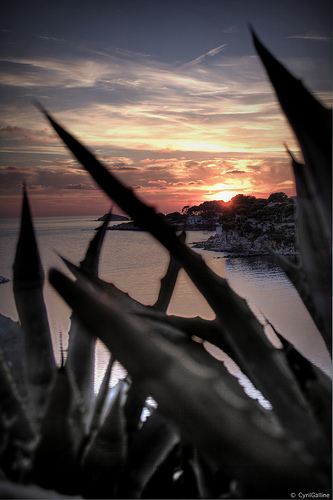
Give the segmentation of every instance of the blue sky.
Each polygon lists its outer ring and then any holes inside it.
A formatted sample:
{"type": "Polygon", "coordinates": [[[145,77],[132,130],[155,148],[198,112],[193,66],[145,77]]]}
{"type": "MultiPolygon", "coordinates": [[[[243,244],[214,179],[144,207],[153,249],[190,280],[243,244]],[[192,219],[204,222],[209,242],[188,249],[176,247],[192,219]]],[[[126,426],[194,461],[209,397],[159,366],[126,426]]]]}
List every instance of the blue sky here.
{"type": "Polygon", "coordinates": [[[239,192],[267,197],[272,191],[283,191],[290,195],[295,193],[290,163],[283,146],[284,141],[297,154],[298,146],[281,112],[262,66],[255,52],[248,27],[250,22],[264,45],[327,106],[331,106],[331,71],[332,51],[331,1],[282,1],[278,2],[246,0],[164,1],[65,1],[49,2],[42,0],[14,1],[2,7],[0,54],[0,214],[5,216],[18,215],[22,182],[26,182],[32,196],[35,215],[80,214],[97,214],[110,208],[106,198],[61,144],[32,102],[36,98],[67,128],[84,142],[125,184],[133,187],[141,197],[161,211],[181,210],[182,206],[210,199],[226,199],[239,192]]]}

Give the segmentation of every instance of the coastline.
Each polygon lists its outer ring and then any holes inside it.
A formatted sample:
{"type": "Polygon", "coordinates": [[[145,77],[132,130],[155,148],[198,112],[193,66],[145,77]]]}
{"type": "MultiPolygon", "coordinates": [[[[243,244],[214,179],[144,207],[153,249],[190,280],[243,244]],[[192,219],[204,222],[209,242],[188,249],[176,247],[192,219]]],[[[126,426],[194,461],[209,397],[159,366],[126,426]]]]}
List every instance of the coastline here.
{"type": "Polygon", "coordinates": [[[235,236],[228,241],[227,234],[220,235],[216,234],[206,240],[194,243],[191,247],[210,251],[223,252],[228,257],[246,257],[270,255],[270,250],[273,250],[277,254],[296,257],[298,253],[293,243],[284,244],[283,242],[278,243],[274,240],[269,239],[263,235],[254,240],[243,236],[241,237],[233,235],[235,236]]]}
{"type": "MultiPolygon", "coordinates": [[[[294,226],[286,225],[285,226],[279,225],[279,232],[278,237],[274,238],[271,231],[264,229],[260,230],[259,235],[252,232],[241,235],[234,229],[223,231],[221,227],[214,228],[215,234],[211,235],[208,239],[192,243],[190,247],[204,250],[218,252],[223,252],[228,257],[243,257],[262,256],[269,255],[269,248],[278,254],[294,257],[298,255],[294,242],[295,238],[295,233],[294,226]]],[[[126,222],[107,227],[107,230],[120,231],[138,231],[145,232],[142,228],[136,226],[134,222],[126,222]]],[[[213,231],[212,226],[203,227],[200,225],[193,225],[189,228],[184,227],[184,224],[172,224],[176,231],[186,230],[187,232],[198,231],[213,231]]]]}
{"type": "MultiPolygon", "coordinates": [[[[174,224],[169,224],[177,231],[181,231],[185,230],[186,232],[197,231],[215,231],[215,226],[209,225],[205,226],[205,225],[186,227],[184,223],[179,224],[178,222],[174,224]]],[[[146,230],[138,226],[133,222],[125,222],[106,227],[107,230],[120,231],[141,231],[145,232],[146,230]]],[[[99,229],[97,227],[95,230],[99,229]]]]}
{"type": "Polygon", "coordinates": [[[289,245],[278,244],[274,241],[264,239],[259,242],[256,241],[252,242],[244,238],[239,239],[235,242],[231,244],[226,243],[216,235],[212,235],[208,240],[194,243],[191,247],[205,250],[218,252],[222,252],[229,257],[246,257],[270,255],[270,249],[278,254],[283,255],[297,256],[298,253],[294,245],[288,244],[289,245]]]}

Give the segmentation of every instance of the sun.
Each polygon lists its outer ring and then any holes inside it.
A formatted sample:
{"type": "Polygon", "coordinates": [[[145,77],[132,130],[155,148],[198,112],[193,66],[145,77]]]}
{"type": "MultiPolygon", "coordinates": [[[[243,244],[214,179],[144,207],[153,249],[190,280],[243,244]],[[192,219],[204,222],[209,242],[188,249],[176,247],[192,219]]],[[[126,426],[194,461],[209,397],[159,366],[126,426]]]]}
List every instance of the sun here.
{"type": "Polygon", "coordinates": [[[213,185],[212,187],[210,197],[215,200],[220,200],[226,202],[230,201],[231,199],[239,193],[239,191],[235,191],[235,187],[233,186],[231,187],[226,184],[222,183],[221,183],[213,185]]]}
{"type": "Polygon", "coordinates": [[[238,194],[237,192],[228,190],[222,190],[217,196],[218,199],[222,201],[227,202],[231,200],[232,198],[238,194]]]}

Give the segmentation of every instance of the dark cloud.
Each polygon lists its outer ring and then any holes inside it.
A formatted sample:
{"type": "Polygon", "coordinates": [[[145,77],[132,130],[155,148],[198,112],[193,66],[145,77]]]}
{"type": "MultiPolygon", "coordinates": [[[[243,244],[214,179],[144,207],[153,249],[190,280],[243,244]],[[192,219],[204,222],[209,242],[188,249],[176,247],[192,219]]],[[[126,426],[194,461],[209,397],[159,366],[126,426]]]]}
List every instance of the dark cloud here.
{"type": "Polygon", "coordinates": [[[9,139],[13,138],[18,139],[26,143],[36,143],[40,144],[42,142],[50,142],[56,140],[56,136],[52,133],[47,128],[40,130],[34,130],[21,127],[17,126],[12,126],[8,125],[1,128],[0,130],[0,134],[9,139]]]}
{"type": "Polygon", "coordinates": [[[27,184],[27,188],[30,190],[40,190],[50,187],[49,185],[39,185],[31,184],[27,184]]]}
{"type": "Polygon", "coordinates": [[[0,129],[0,134],[18,134],[27,133],[27,129],[21,128],[23,127],[13,126],[5,126],[0,129]]]}
{"type": "Polygon", "coordinates": [[[244,170],[232,169],[230,170],[228,170],[223,173],[225,174],[248,174],[248,172],[244,170]]]}
{"type": "Polygon", "coordinates": [[[137,170],[137,167],[125,165],[126,164],[115,164],[117,165],[112,165],[110,168],[110,170],[125,171],[133,171],[137,170]]]}
{"type": "Polygon", "coordinates": [[[189,169],[199,166],[199,162],[191,160],[189,161],[185,161],[184,166],[185,164],[185,167],[189,169]]]}
{"type": "Polygon", "coordinates": [[[92,185],[89,185],[80,183],[78,184],[68,184],[65,188],[65,189],[78,190],[96,190],[100,189],[92,185]]]}

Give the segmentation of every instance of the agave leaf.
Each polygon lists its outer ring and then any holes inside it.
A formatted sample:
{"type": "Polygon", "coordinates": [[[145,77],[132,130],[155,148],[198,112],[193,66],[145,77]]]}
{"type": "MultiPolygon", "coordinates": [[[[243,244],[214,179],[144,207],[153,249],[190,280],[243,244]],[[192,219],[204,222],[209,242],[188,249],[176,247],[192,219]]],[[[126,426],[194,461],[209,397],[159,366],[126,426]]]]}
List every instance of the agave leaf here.
{"type": "Polygon", "coordinates": [[[124,411],[126,422],[126,430],[128,438],[129,446],[130,446],[134,437],[135,437],[140,425],[142,412],[145,406],[145,402],[149,395],[143,389],[140,384],[137,384],[135,380],[133,380],[127,394],[126,402],[124,407],[124,411]]]}
{"type": "Polygon", "coordinates": [[[329,376],[301,354],[292,343],[291,343],[280,333],[276,329],[267,319],[265,319],[279,339],[283,347],[283,351],[293,372],[302,388],[306,391],[308,381],[315,379],[319,379],[327,391],[331,392],[331,380],[329,376]]]}
{"type": "Polygon", "coordinates": [[[111,297],[117,300],[121,305],[122,309],[129,311],[139,311],[146,310],[147,307],[131,297],[126,293],[117,288],[114,284],[102,280],[96,276],[91,274],[76,266],[65,258],[61,257],[64,262],[68,268],[77,279],[79,279],[83,277],[87,277],[106,294],[111,297]]]}
{"type": "Polygon", "coordinates": [[[31,423],[25,410],[23,402],[18,392],[13,379],[5,362],[2,351],[0,349],[0,427],[2,439],[0,451],[0,467],[6,474],[8,478],[19,481],[23,479],[29,471],[30,466],[29,457],[31,453],[35,438],[31,423]]]}
{"type": "Polygon", "coordinates": [[[94,396],[94,384],[95,362],[95,339],[91,338],[91,337],[84,326],[78,319],[76,314],[72,314],[71,319],[71,326],[69,332],[68,353],[66,361],[66,364],[73,374],[77,386],[82,398],[82,402],[86,411],[84,411],[86,423],[86,425],[91,417],[90,413],[93,407],[92,408],[91,402],[94,396]]]}
{"type": "Polygon", "coordinates": [[[251,372],[251,381],[272,405],[280,421],[292,436],[301,441],[307,436],[309,448],[318,451],[318,447],[325,446],[317,432],[308,433],[308,429],[317,429],[313,417],[302,394],[299,390],[283,357],[271,344],[266,337],[263,327],[252,312],[245,300],[238,296],[229,286],[226,280],[218,276],[208,267],[200,256],[182,242],[176,235],[174,229],[170,226],[151,209],[135,197],[134,193],[128,190],[113,177],[106,169],[90,152],[59,125],[44,110],[45,114],[58,134],[77,158],[91,174],[109,196],[113,198],[123,210],[133,217],[142,228],[147,230],[154,236],[175,256],[214,311],[223,328],[228,343],[232,344],[238,357],[247,368],[246,373],[251,372]]]}
{"type": "Polygon", "coordinates": [[[81,498],[83,497],[77,496],[73,496],[69,497],[68,495],[65,496],[53,490],[46,490],[38,487],[34,485],[20,484],[5,480],[0,480],[0,498],[7,499],[18,499],[22,500],[26,499],[29,500],[33,499],[38,500],[36,499],[46,500],[51,499],[68,500],[81,498]]]}
{"type": "Polygon", "coordinates": [[[94,412],[92,416],[92,420],[90,426],[90,430],[89,434],[95,431],[100,425],[101,417],[109,391],[109,383],[111,375],[112,369],[115,359],[113,356],[111,356],[108,363],[97,397],[94,406],[94,412]]]}
{"type": "Polygon", "coordinates": [[[199,454],[197,449],[188,443],[181,442],[179,449],[180,467],[178,471],[179,476],[176,482],[177,489],[178,494],[177,498],[184,498],[188,491],[191,498],[234,498],[233,495],[227,496],[226,494],[229,490],[229,484],[232,479],[227,477],[222,469],[215,471],[218,475],[218,481],[214,479],[214,470],[209,464],[205,464],[203,457],[199,454]]]}
{"type": "Polygon", "coordinates": [[[0,348],[3,353],[4,359],[14,380],[16,386],[25,403],[26,402],[27,396],[27,391],[24,354],[24,333],[19,323],[4,315],[0,314],[0,348]]]}
{"type": "MultiPolygon", "coordinates": [[[[296,265],[284,256],[276,253],[267,246],[267,249],[274,260],[284,271],[295,287],[318,329],[322,336],[330,355],[332,351],[331,334],[331,281],[330,277],[331,261],[330,251],[327,250],[331,244],[323,245],[321,228],[313,220],[313,206],[310,199],[301,187],[302,183],[299,172],[295,166],[295,160],[293,160],[298,189],[297,205],[298,221],[298,228],[297,235],[301,258],[301,265],[296,265]]],[[[299,165],[299,168],[305,168],[305,165],[299,165]]]]}
{"type": "Polygon", "coordinates": [[[83,146],[72,136],[53,120],[43,107],[37,104],[55,130],[82,165],[84,165],[99,185],[103,186],[109,196],[144,229],[151,230],[153,227],[153,232],[157,239],[161,239],[163,244],[168,242],[169,240],[175,244],[177,244],[178,239],[172,226],[165,221],[151,208],[140,201],[131,190],[127,188],[108,172],[100,162],[83,146]],[[161,222],[164,226],[161,232],[161,222]]]}
{"type": "Polygon", "coordinates": [[[331,197],[332,175],[332,153],[331,148],[332,138],[331,134],[332,126],[332,115],[331,110],[324,108],[303,85],[300,80],[294,78],[284,66],[274,58],[258,39],[256,35],[252,29],[252,34],[255,47],[262,61],[273,86],[281,106],[300,144],[305,162],[308,168],[308,184],[317,203],[325,222],[328,234],[331,228],[331,197]]]}
{"type": "Polygon", "coordinates": [[[157,410],[145,421],[141,430],[137,432],[130,448],[126,462],[123,469],[118,491],[119,498],[141,498],[143,492],[149,481],[159,467],[164,461],[170,452],[179,441],[179,434],[176,427],[157,410]]]}
{"type": "MultiPolygon", "coordinates": [[[[198,356],[198,349],[202,350],[204,358],[200,361],[207,362],[205,364],[216,363],[215,359],[212,359],[202,347],[198,347],[197,343],[193,343],[188,337],[194,335],[203,339],[215,345],[226,352],[241,368],[245,375],[251,378],[251,372],[247,374],[247,365],[243,365],[242,361],[227,343],[223,334],[223,328],[217,320],[210,321],[199,318],[184,318],[165,314],[154,310],[154,307],[146,306],[136,301],[120,290],[113,285],[86,273],[69,262],[63,259],[74,275],[80,280],[90,279],[101,291],[111,298],[117,300],[123,312],[138,314],[151,327],[157,332],[169,340],[174,342],[183,344],[189,354],[191,353],[195,356],[198,356]]],[[[132,434],[129,428],[133,431],[136,427],[138,418],[140,417],[144,400],[147,396],[141,395],[133,395],[134,401],[137,399],[137,406],[135,412],[137,418],[134,419],[134,428],[127,419],[129,439],[132,434]]],[[[128,402],[131,402],[132,388],[130,388],[128,396],[128,402]]],[[[136,385],[135,383],[134,394],[136,391],[136,385]]],[[[125,406],[125,412],[127,407],[127,402],[125,406]]]]}
{"type": "MultiPolygon", "coordinates": [[[[217,319],[215,325],[217,330],[214,334],[214,344],[222,347],[221,338],[226,338],[225,344],[230,343],[233,347],[233,358],[243,372],[272,404],[276,415],[284,427],[292,436],[300,441],[309,440],[307,444],[315,455],[322,455],[322,450],[328,447],[307,402],[299,388],[282,354],[270,344],[263,333],[262,338],[266,340],[265,344],[257,341],[262,339],[258,337],[252,337],[252,343],[246,335],[242,337],[242,342],[239,346],[235,341],[236,339],[229,340],[228,332],[224,327],[225,323],[217,319]],[[262,377],[262,373],[270,373],[270,377],[262,377]],[[249,362],[251,358],[257,361],[253,363],[249,362]],[[276,374],[271,373],[275,366],[276,374]],[[310,433],[304,429],[312,429],[310,433]],[[223,326],[219,329],[222,322],[223,326]]],[[[235,309],[239,317],[231,318],[234,333],[241,333],[250,329],[250,323],[253,318],[258,326],[262,327],[251,312],[246,311],[247,304],[229,289],[232,297],[236,297],[240,302],[240,306],[245,306],[243,310],[235,309]],[[244,319],[238,322],[241,313],[245,311],[244,319]]],[[[179,331],[170,332],[160,323],[155,323],[154,328],[165,336],[173,334],[173,342],[178,338],[183,338],[179,331]]],[[[107,284],[93,278],[93,282],[103,290],[107,289],[107,284]]],[[[151,309],[141,307],[137,309],[146,315],[155,314],[151,309]]],[[[76,275],[83,280],[85,276],[76,271],[76,275]]],[[[230,307],[232,307],[232,300],[229,296],[230,307]]]]}
{"type": "MultiPolygon", "coordinates": [[[[221,349],[239,365],[243,364],[241,360],[237,358],[237,352],[234,351],[232,345],[228,344],[226,336],[223,330],[223,325],[217,320],[206,320],[199,317],[192,318],[180,317],[172,315],[167,315],[161,311],[156,310],[156,303],[153,307],[144,305],[131,297],[126,293],[117,288],[114,284],[106,282],[90,274],[85,272],[67,260],[62,258],[68,268],[77,279],[84,278],[88,278],[100,289],[111,298],[115,299],[121,306],[122,310],[131,313],[137,314],[141,317],[154,320],[159,322],[161,329],[163,324],[165,333],[167,330],[164,325],[169,325],[177,330],[186,333],[187,336],[194,336],[199,337],[215,345],[221,349]]],[[[241,365],[246,375],[246,366],[241,365]]]]}
{"type": "MultiPolygon", "coordinates": [[[[122,311],[131,313],[138,314],[149,327],[167,339],[183,347],[186,351],[188,355],[193,357],[205,365],[210,366],[215,366],[215,370],[225,370],[224,366],[209,354],[204,347],[190,339],[189,335],[198,337],[202,336],[202,338],[222,349],[229,355],[231,349],[224,349],[226,345],[219,323],[216,320],[212,321],[203,320],[202,318],[184,318],[173,316],[168,316],[163,313],[156,311],[152,308],[141,304],[119,290],[115,286],[86,273],[69,262],[65,261],[69,269],[74,273],[78,280],[82,280],[83,286],[87,286],[87,279],[91,281],[101,292],[112,299],[118,300],[122,311]]],[[[125,406],[125,414],[127,422],[127,429],[129,440],[137,429],[144,404],[148,394],[142,392],[142,388],[134,380],[129,390],[127,400],[125,406]]],[[[233,376],[231,376],[232,390],[237,392],[238,396],[248,398],[233,376]]],[[[251,402],[256,408],[265,413],[264,409],[257,402],[251,400],[251,402]]],[[[237,356],[234,352],[232,357],[237,363],[237,356]]]]}
{"type": "MultiPolygon", "coordinates": [[[[203,338],[220,347],[219,342],[215,343],[218,339],[223,346],[223,339],[217,326],[214,326],[216,322],[212,321],[207,321],[200,318],[194,318],[193,322],[191,318],[180,318],[173,316],[168,316],[161,312],[154,310],[154,307],[146,306],[137,301],[113,285],[85,272],[65,259],[63,259],[67,266],[79,281],[80,279],[84,285],[87,285],[87,280],[94,284],[102,293],[118,302],[123,312],[127,312],[138,315],[158,332],[163,336],[175,342],[189,342],[188,348],[190,353],[190,345],[192,344],[198,349],[197,345],[188,339],[189,335],[195,335],[199,337],[202,332],[203,338]],[[205,330],[207,330],[212,333],[204,335],[205,330]]],[[[147,396],[142,401],[141,409],[147,396]]],[[[132,392],[130,388],[128,397],[132,392]]]]}
{"type": "MultiPolygon", "coordinates": [[[[66,363],[74,375],[78,389],[80,390],[83,402],[87,410],[86,414],[88,420],[90,416],[91,402],[94,395],[95,352],[95,339],[86,331],[84,326],[79,320],[75,314],[71,315],[71,326],[69,332],[68,350],[66,363]]],[[[89,245],[85,257],[81,263],[81,268],[92,274],[97,276],[99,263],[100,254],[106,230],[111,214],[111,212],[99,228],[89,245]]]]}
{"type": "Polygon", "coordinates": [[[306,358],[287,340],[277,331],[271,323],[267,321],[283,345],[283,351],[286,357],[287,361],[297,380],[303,392],[312,406],[319,425],[321,425],[331,442],[332,428],[332,382],[328,375],[312,363],[306,358]]]}
{"type": "Polygon", "coordinates": [[[311,197],[303,180],[302,168],[308,168],[304,166],[295,167],[296,162],[293,162],[297,189],[297,214],[298,220],[297,231],[298,245],[301,256],[301,266],[304,271],[305,277],[304,281],[309,291],[306,300],[305,305],[310,304],[309,312],[312,314],[313,319],[322,335],[329,352],[332,352],[331,335],[332,326],[331,305],[331,242],[330,238],[326,239],[315,215],[313,199],[311,197]]]}
{"type": "MultiPolygon", "coordinates": [[[[189,467],[191,467],[197,490],[197,498],[233,498],[232,493],[228,497],[224,494],[222,497],[223,489],[222,491],[223,483],[223,474],[219,470],[218,479],[218,483],[214,477],[213,471],[198,452],[196,448],[192,448],[192,455],[188,459],[189,467]]],[[[229,493],[230,487],[230,483],[232,478],[227,478],[225,488],[229,493]]]]}
{"type": "Polygon", "coordinates": [[[124,393],[127,389],[127,383],[124,381],[119,381],[117,385],[110,390],[110,399],[107,414],[101,426],[92,433],[91,438],[83,454],[81,462],[81,471],[82,491],[85,497],[92,498],[114,498],[118,477],[126,456],[127,444],[127,438],[125,430],[125,422],[123,410],[123,399],[124,393]]]}
{"type": "Polygon", "coordinates": [[[111,211],[107,215],[107,216],[101,225],[97,230],[95,237],[91,241],[88,247],[85,257],[81,263],[80,262],[80,267],[90,273],[97,276],[98,274],[100,255],[107,228],[111,217],[111,211]]]}
{"type": "MultiPolygon", "coordinates": [[[[321,466],[318,461],[328,461],[326,449],[319,443],[321,456],[313,459],[303,450],[301,454],[267,422],[258,421],[258,414],[253,414],[246,402],[231,391],[221,376],[213,368],[209,368],[188,357],[184,350],[152,332],[136,318],[122,314],[118,307],[111,300],[79,282],[75,283],[58,271],[51,270],[49,278],[53,285],[86,324],[92,334],[97,335],[130,373],[158,403],[161,410],[178,424],[187,439],[193,442],[213,459],[246,484],[259,483],[267,495],[272,489],[272,480],[274,484],[274,494],[279,494],[275,488],[281,488],[281,492],[297,490],[302,487],[318,488],[327,487],[326,482],[316,468],[321,466]],[[247,468],[241,467],[243,463],[252,464],[247,468]]],[[[311,433],[317,433],[315,424],[311,429],[311,433]]]]}
{"type": "MultiPolygon", "coordinates": [[[[300,81],[294,78],[267,50],[260,42],[254,33],[252,33],[255,46],[273,85],[282,108],[297,138],[302,150],[305,166],[298,163],[291,154],[296,184],[297,196],[297,229],[298,245],[301,256],[301,266],[304,273],[305,284],[302,291],[298,286],[299,292],[322,335],[329,351],[331,354],[331,327],[332,323],[331,308],[331,238],[332,220],[331,216],[332,184],[332,158],[331,143],[332,115],[331,111],[325,108],[307,91],[300,81]]],[[[297,283],[302,278],[297,275],[297,283]]]]}
{"type": "Polygon", "coordinates": [[[26,190],[24,189],[20,232],[13,269],[14,273],[13,287],[16,306],[25,338],[25,361],[30,403],[29,408],[33,418],[37,423],[44,410],[48,394],[55,375],[55,364],[50,331],[46,309],[43,297],[43,288],[44,276],[34,232],[26,190]]]}
{"type": "Polygon", "coordinates": [[[41,423],[40,438],[34,457],[34,467],[36,484],[49,489],[53,488],[62,493],[73,494],[78,491],[78,453],[84,438],[85,427],[83,421],[83,405],[75,380],[68,367],[62,366],[57,372],[52,392],[45,415],[41,423]]]}
{"type": "MultiPolygon", "coordinates": [[[[221,349],[239,365],[242,364],[242,360],[237,358],[237,352],[233,351],[233,346],[228,343],[227,339],[227,335],[223,333],[223,325],[217,320],[206,320],[200,317],[184,317],[173,315],[169,315],[148,308],[143,311],[139,311],[135,313],[142,317],[150,318],[165,324],[167,324],[185,333],[189,336],[195,336],[207,341],[221,349]]],[[[246,365],[243,367],[246,372],[246,365]]]]}
{"type": "MultiPolygon", "coordinates": [[[[176,283],[179,272],[181,268],[177,259],[170,253],[170,260],[169,265],[167,271],[165,275],[161,280],[161,284],[159,294],[157,300],[153,306],[154,309],[162,312],[166,312],[170,302],[176,283]]],[[[182,242],[185,243],[186,234],[184,230],[179,237],[182,242]]]]}
{"type": "MultiPolygon", "coordinates": [[[[305,272],[301,266],[297,265],[292,262],[285,256],[281,254],[277,254],[273,249],[266,245],[266,248],[270,255],[277,265],[279,265],[285,273],[296,289],[302,300],[315,322],[316,316],[316,310],[310,292],[310,287],[308,282],[306,278],[305,272]]],[[[320,330],[322,326],[322,321],[318,325],[318,329],[320,330]]],[[[317,320],[318,323],[318,317],[317,320]]]]}
{"type": "Polygon", "coordinates": [[[196,498],[191,494],[192,490],[191,489],[185,493],[178,488],[178,481],[180,473],[180,458],[179,449],[180,445],[176,445],[171,451],[160,465],[146,486],[142,493],[141,498],[157,498],[162,496],[161,491],[164,497],[169,499],[176,498],[196,498]]]}

